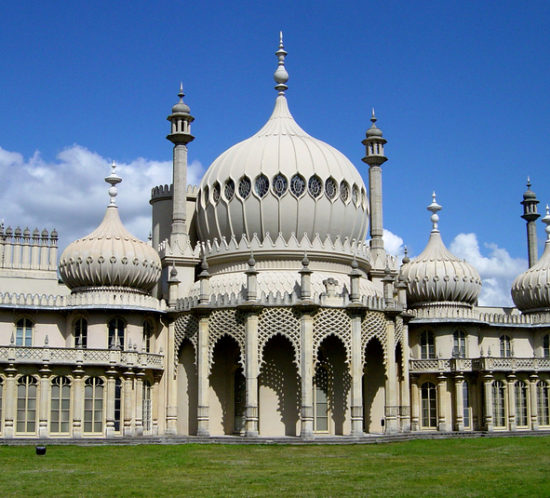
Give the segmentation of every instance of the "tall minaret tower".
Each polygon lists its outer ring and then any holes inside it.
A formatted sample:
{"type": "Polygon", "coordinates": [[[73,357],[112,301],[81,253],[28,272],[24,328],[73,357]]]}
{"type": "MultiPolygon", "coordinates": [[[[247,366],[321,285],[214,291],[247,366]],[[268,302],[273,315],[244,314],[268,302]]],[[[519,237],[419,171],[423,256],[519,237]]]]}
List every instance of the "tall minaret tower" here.
{"type": "Polygon", "coordinates": [[[383,278],[386,265],[386,254],[384,249],[383,236],[383,216],[382,193],[382,172],[381,165],[388,160],[384,155],[384,146],[387,142],[383,137],[383,132],[375,125],[377,119],[373,108],[371,119],[372,124],[366,133],[366,137],[362,142],[365,146],[366,150],[366,154],[362,161],[369,165],[369,186],[370,208],[370,231],[371,237],[370,244],[372,260],[372,269],[371,273],[374,278],[383,278]]]}
{"type": "Polygon", "coordinates": [[[523,206],[523,214],[521,217],[526,220],[527,230],[527,237],[528,255],[529,267],[531,267],[537,263],[538,257],[536,221],[540,216],[537,210],[537,206],[539,202],[536,197],[536,195],[531,189],[531,183],[529,177],[527,180],[527,189],[523,195],[523,200],[521,203],[523,206]]]}
{"type": "Polygon", "coordinates": [[[183,87],[180,83],[180,90],[178,94],[180,99],[178,103],[173,106],[171,115],[167,117],[171,124],[171,131],[167,138],[174,144],[173,155],[173,200],[172,221],[170,239],[170,243],[172,254],[175,255],[182,252],[188,240],[188,236],[186,224],[187,156],[187,144],[191,142],[194,138],[191,134],[191,123],[195,118],[191,116],[189,106],[183,102],[183,87]]]}

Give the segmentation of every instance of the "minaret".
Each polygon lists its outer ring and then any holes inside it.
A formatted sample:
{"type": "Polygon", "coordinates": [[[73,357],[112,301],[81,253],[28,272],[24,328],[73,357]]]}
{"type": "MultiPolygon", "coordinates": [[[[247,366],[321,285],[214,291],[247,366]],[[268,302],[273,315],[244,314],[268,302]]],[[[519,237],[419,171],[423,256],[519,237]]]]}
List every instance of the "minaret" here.
{"type": "Polygon", "coordinates": [[[172,254],[176,254],[182,252],[188,237],[186,222],[187,156],[187,144],[195,138],[191,134],[191,122],[194,121],[194,117],[190,115],[190,108],[183,101],[184,94],[182,84],[180,84],[180,90],[178,94],[180,100],[172,109],[172,114],[167,118],[171,123],[171,131],[167,138],[174,144],[173,155],[173,198],[172,221],[170,243],[172,254]]]}
{"type": "Polygon", "coordinates": [[[523,206],[523,215],[521,216],[527,223],[527,235],[528,257],[529,267],[531,267],[537,263],[538,257],[537,240],[536,221],[540,216],[537,210],[537,206],[539,203],[534,192],[530,190],[531,184],[529,177],[527,179],[527,189],[523,195],[523,200],[521,203],[523,206]]]}
{"type": "Polygon", "coordinates": [[[365,146],[366,150],[366,154],[362,161],[369,165],[369,187],[370,209],[370,231],[371,237],[370,244],[373,268],[372,274],[375,277],[383,278],[386,264],[386,254],[384,249],[383,236],[383,215],[382,192],[382,172],[381,165],[388,160],[384,155],[384,146],[387,142],[383,137],[383,133],[375,124],[377,120],[373,107],[371,119],[372,124],[366,133],[366,137],[362,142],[365,146]]]}

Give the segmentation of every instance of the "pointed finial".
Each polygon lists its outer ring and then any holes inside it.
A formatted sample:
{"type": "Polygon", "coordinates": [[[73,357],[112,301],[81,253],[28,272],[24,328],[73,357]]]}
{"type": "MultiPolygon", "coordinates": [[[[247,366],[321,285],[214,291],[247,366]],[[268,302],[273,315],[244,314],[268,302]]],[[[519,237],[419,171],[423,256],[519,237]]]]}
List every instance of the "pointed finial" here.
{"type": "Polygon", "coordinates": [[[439,217],[437,214],[442,208],[442,206],[437,203],[436,200],[436,195],[435,190],[432,194],[432,203],[426,208],[431,212],[432,212],[431,220],[433,225],[432,229],[432,233],[438,231],[438,225],[439,217]]]}
{"type": "Polygon", "coordinates": [[[285,59],[287,53],[284,49],[283,40],[283,35],[281,30],[280,33],[280,38],[279,47],[275,54],[278,58],[278,66],[274,74],[274,79],[277,84],[274,88],[278,91],[279,95],[284,95],[284,92],[289,88],[286,84],[289,78],[289,76],[284,65],[285,59]]]}
{"type": "Polygon", "coordinates": [[[255,269],[255,266],[256,262],[254,256],[253,251],[251,248],[250,255],[248,262],[249,269],[255,269]]]}
{"type": "Polygon", "coordinates": [[[408,250],[407,246],[404,246],[404,256],[402,260],[402,264],[406,264],[410,262],[410,258],[408,256],[408,250]]]}
{"type": "Polygon", "coordinates": [[[114,160],[111,165],[112,170],[110,175],[104,180],[111,185],[108,191],[110,198],[110,206],[116,206],[116,202],[115,198],[116,198],[118,192],[116,186],[116,185],[122,181],[121,177],[116,174],[116,164],[114,160]]]}
{"type": "Polygon", "coordinates": [[[546,214],[542,219],[541,221],[545,224],[546,224],[545,230],[547,235],[547,243],[550,243],[550,208],[548,204],[546,206],[546,214]]]}
{"type": "Polygon", "coordinates": [[[374,126],[374,124],[377,120],[377,119],[375,115],[375,111],[374,107],[372,107],[371,118],[372,119],[370,119],[373,124],[374,126]]]}
{"type": "Polygon", "coordinates": [[[183,102],[183,98],[185,95],[183,91],[183,84],[184,83],[180,82],[180,86],[178,94],[179,99],[180,97],[180,102],[183,102]]]}
{"type": "Polygon", "coordinates": [[[526,185],[528,189],[531,187],[531,183],[530,178],[531,177],[527,176],[527,181],[526,185]]]}

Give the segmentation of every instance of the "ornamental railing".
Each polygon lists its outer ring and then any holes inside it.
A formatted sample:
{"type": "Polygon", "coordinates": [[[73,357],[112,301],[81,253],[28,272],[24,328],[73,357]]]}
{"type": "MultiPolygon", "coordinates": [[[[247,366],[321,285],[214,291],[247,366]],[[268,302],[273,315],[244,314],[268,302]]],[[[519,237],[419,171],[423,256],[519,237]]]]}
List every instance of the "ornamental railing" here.
{"type": "Polygon", "coordinates": [[[163,370],[163,361],[164,355],[160,354],[134,351],[124,351],[113,349],[91,349],[69,348],[7,346],[0,348],[0,364],[10,363],[15,364],[37,364],[83,366],[95,366],[115,368],[133,368],[159,370],[163,370]]]}
{"type": "Polygon", "coordinates": [[[433,359],[410,359],[410,373],[442,373],[465,372],[492,371],[550,371],[550,358],[524,358],[514,357],[510,358],[498,357],[484,357],[480,358],[463,358],[433,359]]]}

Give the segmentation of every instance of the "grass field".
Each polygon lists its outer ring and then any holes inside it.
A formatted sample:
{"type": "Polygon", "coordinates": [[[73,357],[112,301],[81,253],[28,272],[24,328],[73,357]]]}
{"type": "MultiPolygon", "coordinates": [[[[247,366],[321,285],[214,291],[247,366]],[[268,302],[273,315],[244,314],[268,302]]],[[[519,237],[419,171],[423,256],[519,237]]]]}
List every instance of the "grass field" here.
{"type": "Polygon", "coordinates": [[[36,456],[34,446],[14,447],[0,447],[0,492],[2,496],[297,496],[349,496],[353,495],[396,496],[550,496],[550,437],[516,437],[512,438],[423,440],[374,445],[308,446],[219,445],[210,444],[76,447],[72,446],[48,446],[47,456],[36,456]]]}

